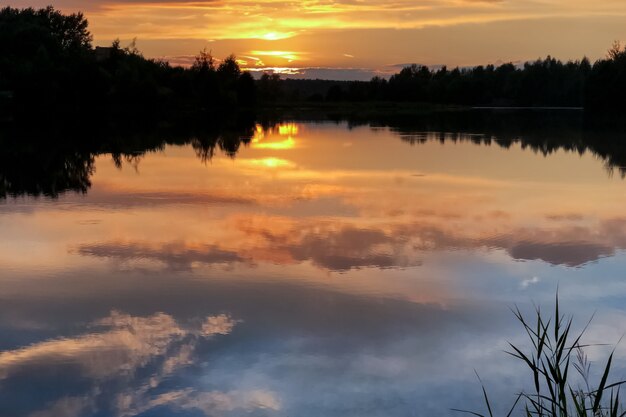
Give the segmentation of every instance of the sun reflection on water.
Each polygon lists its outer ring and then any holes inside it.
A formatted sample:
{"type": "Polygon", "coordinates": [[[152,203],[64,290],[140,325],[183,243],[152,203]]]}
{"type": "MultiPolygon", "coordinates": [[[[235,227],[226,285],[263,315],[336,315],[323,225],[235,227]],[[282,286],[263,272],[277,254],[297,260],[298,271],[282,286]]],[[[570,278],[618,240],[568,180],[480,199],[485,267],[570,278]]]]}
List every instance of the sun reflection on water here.
{"type": "Polygon", "coordinates": [[[280,125],[266,133],[260,125],[257,125],[255,134],[251,142],[252,148],[259,149],[268,149],[281,150],[292,149],[296,147],[295,137],[299,134],[299,128],[297,124],[293,123],[286,123],[280,125]],[[272,137],[278,133],[278,140],[273,140],[272,137]]]}

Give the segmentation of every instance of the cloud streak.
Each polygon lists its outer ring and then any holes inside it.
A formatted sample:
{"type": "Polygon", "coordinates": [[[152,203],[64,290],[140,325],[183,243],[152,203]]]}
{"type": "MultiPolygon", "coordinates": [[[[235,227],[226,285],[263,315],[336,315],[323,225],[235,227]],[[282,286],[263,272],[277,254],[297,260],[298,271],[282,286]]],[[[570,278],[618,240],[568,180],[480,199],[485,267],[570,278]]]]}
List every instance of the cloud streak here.
{"type": "Polygon", "coordinates": [[[180,410],[198,410],[208,417],[240,409],[251,411],[257,408],[280,409],[280,401],[270,392],[262,390],[242,391],[199,391],[193,388],[186,388],[168,391],[155,395],[150,391],[159,387],[165,378],[184,367],[194,363],[194,351],[202,340],[231,333],[238,321],[225,314],[206,317],[198,328],[182,326],[171,315],[159,313],[146,317],[134,316],[113,310],[110,315],[94,322],[91,326],[102,331],[39,342],[26,347],[0,353],[0,381],[19,377],[24,374],[38,374],[38,370],[56,368],[58,372],[76,372],[93,383],[84,396],[64,396],[47,405],[44,409],[33,411],[29,417],[76,417],[97,412],[100,398],[109,395],[107,383],[112,380],[132,380],[141,374],[140,369],[157,366],[156,370],[139,383],[136,389],[114,393],[112,403],[118,417],[137,415],[159,406],[167,406],[180,410]]]}
{"type": "MultiPolygon", "coordinates": [[[[97,35],[103,37],[181,38],[226,39],[248,38],[274,40],[295,36],[304,31],[348,29],[412,29],[430,26],[440,26],[562,16],[580,16],[590,13],[626,13],[626,6],[608,0],[596,2],[592,5],[587,2],[538,2],[531,0],[508,2],[493,0],[397,0],[390,2],[380,0],[350,1],[338,1],[312,0],[300,2],[288,2],[281,0],[251,1],[247,0],[223,1],[219,0],[199,1],[154,0],[142,1],[106,0],[84,3],[71,0],[62,0],[55,2],[59,7],[71,9],[80,8],[85,10],[91,18],[97,35]]],[[[19,0],[13,5],[25,5],[19,0]]]]}
{"type": "MultiPolygon", "coordinates": [[[[106,44],[117,38],[127,41],[136,38],[147,56],[162,58],[171,57],[174,64],[187,63],[185,55],[196,54],[205,47],[220,57],[230,54],[247,55],[250,50],[299,51],[287,56],[251,56],[245,65],[254,68],[309,68],[313,67],[346,68],[361,68],[378,71],[395,62],[419,62],[428,65],[440,64],[466,66],[498,62],[531,60],[548,54],[565,59],[579,59],[584,55],[594,58],[602,56],[612,41],[622,36],[621,23],[626,15],[626,3],[612,0],[584,1],[553,0],[549,2],[533,0],[506,1],[498,0],[396,0],[389,2],[381,0],[343,1],[309,0],[301,2],[289,2],[281,0],[214,0],[192,1],[162,0],[133,1],[129,0],[98,0],[86,3],[78,0],[56,0],[53,5],[67,11],[83,10],[89,19],[96,44],[106,44]],[[261,58],[264,65],[257,64],[261,58]]],[[[50,2],[13,0],[11,6],[45,6],[50,2]]]]}
{"type": "Polygon", "coordinates": [[[127,263],[145,260],[162,264],[168,268],[176,271],[191,270],[192,266],[197,263],[207,265],[224,265],[245,262],[247,260],[236,252],[223,249],[216,245],[198,244],[190,244],[182,242],[173,242],[161,244],[152,244],[145,242],[133,242],[119,241],[78,246],[75,252],[81,255],[112,259],[127,263]]]}
{"type": "Polygon", "coordinates": [[[0,352],[0,381],[29,367],[56,364],[62,366],[70,364],[76,365],[82,374],[97,379],[107,378],[123,373],[133,372],[137,368],[144,366],[155,357],[163,355],[168,351],[172,344],[185,338],[211,337],[215,335],[225,335],[231,332],[237,322],[227,315],[211,316],[206,318],[200,329],[187,329],[180,326],[172,316],[162,313],[158,313],[148,317],[138,317],[113,310],[109,316],[94,322],[93,326],[105,329],[105,331],[92,333],[75,337],[55,339],[41,342],[19,349],[0,352]]]}

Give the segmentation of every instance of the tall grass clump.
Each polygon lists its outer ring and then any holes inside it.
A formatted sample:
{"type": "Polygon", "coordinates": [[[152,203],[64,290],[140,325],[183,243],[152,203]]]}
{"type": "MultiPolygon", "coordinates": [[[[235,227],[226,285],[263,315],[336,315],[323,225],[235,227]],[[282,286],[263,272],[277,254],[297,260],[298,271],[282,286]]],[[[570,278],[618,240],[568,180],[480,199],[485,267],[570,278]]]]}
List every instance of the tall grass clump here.
{"type": "MultiPolygon", "coordinates": [[[[626,381],[608,383],[615,348],[611,353],[606,362],[601,378],[595,383],[591,382],[590,373],[591,366],[584,349],[589,346],[581,343],[581,339],[590,323],[591,319],[580,333],[572,333],[572,316],[561,315],[557,293],[553,317],[547,317],[540,307],[535,307],[534,317],[530,320],[525,317],[517,307],[512,310],[517,320],[521,324],[531,343],[527,351],[509,342],[510,349],[507,353],[526,364],[532,375],[533,387],[530,391],[520,393],[506,416],[519,415],[527,417],[622,417],[626,416],[620,395],[620,388],[626,381]]],[[[494,417],[491,404],[484,386],[481,382],[487,414],[455,409],[479,417],[494,417]]]]}

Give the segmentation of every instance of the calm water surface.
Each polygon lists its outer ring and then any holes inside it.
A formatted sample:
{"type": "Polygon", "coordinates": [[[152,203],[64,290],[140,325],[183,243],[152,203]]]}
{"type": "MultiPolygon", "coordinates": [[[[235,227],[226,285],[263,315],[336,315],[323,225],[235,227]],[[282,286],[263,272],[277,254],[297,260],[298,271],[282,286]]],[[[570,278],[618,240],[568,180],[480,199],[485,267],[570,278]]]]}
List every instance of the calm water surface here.
{"type": "MultiPolygon", "coordinates": [[[[53,198],[29,195],[7,196],[0,204],[0,416],[360,416],[450,416],[452,407],[483,410],[474,368],[479,372],[499,408],[509,408],[515,393],[531,381],[520,365],[503,353],[509,341],[523,343],[523,337],[508,308],[517,303],[526,312],[534,302],[550,306],[558,284],[563,308],[575,314],[580,326],[597,310],[586,340],[614,344],[626,330],[626,182],[608,159],[576,144],[547,153],[513,138],[506,146],[484,143],[499,139],[478,130],[452,133],[337,123],[287,122],[264,128],[257,126],[233,158],[219,151],[210,159],[195,145],[168,145],[157,151],[120,159],[106,152],[93,157],[83,194],[67,191],[53,198]]],[[[626,376],[626,344],[617,347],[616,379],[626,376]]],[[[599,347],[588,351],[592,361],[603,359],[607,349],[599,347]]]]}

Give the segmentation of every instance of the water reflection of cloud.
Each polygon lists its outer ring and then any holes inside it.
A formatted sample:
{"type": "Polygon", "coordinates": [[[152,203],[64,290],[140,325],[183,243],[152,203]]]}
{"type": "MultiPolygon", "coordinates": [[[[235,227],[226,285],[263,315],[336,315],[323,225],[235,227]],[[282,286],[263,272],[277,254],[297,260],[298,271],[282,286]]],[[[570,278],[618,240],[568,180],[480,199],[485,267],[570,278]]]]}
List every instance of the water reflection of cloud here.
{"type": "Polygon", "coordinates": [[[309,261],[322,268],[337,271],[343,271],[355,268],[368,267],[386,268],[393,267],[404,267],[414,265],[401,257],[401,254],[389,245],[395,240],[382,230],[376,229],[364,229],[348,225],[341,227],[309,227],[298,231],[293,230],[287,235],[274,235],[269,229],[263,232],[264,239],[271,243],[277,252],[287,252],[295,262],[309,261]],[[293,241],[290,236],[297,236],[293,241]]]}
{"type": "Polygon", "coordinates": [[[557,242],[553,243],[527,242],[522,241],[517,243],[506,249],[512,258],[520,260],[541,260],[554,265],[564,265],[574,267],[588,263],[613,254],[614,248],[599,244],[590,243],[582,241],[576,242],[557,242]]]}
{"type": "Polygon", "coordinates": [[[344,270],[366,266],[375,267],[404,267],[420,265],[416,258],[420,252],[466,249],[473,250],[484,248],[505,250],[514,260],[540,260],[555,265],[578,266],[614,254],[615,250],[626,248],[626,219],[610,219],[601,221],[595,226],[577,226],[545,229],[541,228],[517,228],[486,236],[481,230],[477,235],[453,223],[417,222],[405,224],[379,225],[365,229],[350,225],[298,224],[290,229],[279,231],[270,227],[254,226],[243,226],[245,233],[254,234],[273,248],[273,254],[283,254],[272,259],[279,262],[286,259],[285,253],[294,261],[309,260],[320,267],[332,270],[344,270]]]}
{"type": "Polygon", "coordinates": [[[121,242],[112,242],[89,244],[78,247],[76,251],[80,255],[114,259],[118,261],[138,261],[145,260],[158,262],[173,270],[190,270],[195,262],[207,265],[225,265],[247,261],[235,251],[225,250],[214,244],[202,244],[194,245],[182,242],[172,242],[160,244],[156,243],[119,241],[121,242]]]}
{"type": "Polygon", "coordinates": [[[616,250],[626,249],[626,219],[620,218],[613,218],[599,221],[596,225],[584,226],[565,226],[547,229],[535,228],[520,228],[507,234],[483,239],[484,243],[489,246],[505,249],[514,259],[527,260],[542,260],[548,263],[575,267],[597,260],[603,257],[612,256],[616,250]]]}
{"type": "Polygon", "coordinates": [[[95,411],[93,402],[91,398],[85,396],[77,397],[71,397],[64,397],[47,406],[46,409],[36,411],[30,414],[29,417],[79,417],[87,413],[92,413],[95,411]]]}
{"type": "MultiPolygon", "coordinates": [[[[421,371],[433,372],[434,357],[451,334],[460,342],[468,336],[467,317],[485,313],[474,308],[463,309],[359,296],[303,286],[276,285],[238,286],[228,282],[209,285],[198,281],[196,288],[184,285],[186,305],[176,303],[179,310],[190,307],[194,312],[210,306],[218,310],[231,305],[233,315],[252,325],[239,327],[236,334],[215,340],[214,344],[203,343],[202,325],[182,325],[191,321],[161,313],[143,317],[116,313],[93,323],[94,329],[104,328],[103,333],[128,328],[130,350],[142,345],[133,338],[136,329],[147,345],[158,344],[158,353],[146,354],[141,361],[123,361],[104,377],[80,371],[87,378],[77,378],[72,363],[90,362],[93,358],[76,353],[69,363],[56,364],[54,357],[41,357],[36,369],[21,361],[21,373],[26,373],[30,383],[38,384],[52,368],[61,367],[65,371],[54,375],[68,382],[61,384],[60,396],[46,402],[45,409],[56,411],[58,416],[71,417],[98,414],[125,417],[137,415],[204,415],[208,416],[263,415],[356,415],[370,410],[370,415],[380,415],[386,409],[389,415],[400,415],[412,407],[410,398],[428,390],[419,376],[421,371]],[[169,336],[150,338],[154,326],[170,331],[155,331],[169,336]],[[389,408],[388,401],[396,401],[396,406],[389,408]],[[79,387],[73,387],[71,381],[79,381],[79,387]]],[[[230,333],[237,324],[228,316],[214,315],[203,321],[210,335],[230,333]]],[[[139,305],[138,298],[152,300],[151,306],[163,306],[162,301],[171,295],[133,291],[131,305],[139,305]]],[[[437,369],[437,378],[443,380],[450,376],[448,369],[437,369]]],[[[472,326],[471,331],[484,335],[487,326],[472,326]]],[[[450,347],[455,351],[467,348],[467,343],[456,343],[450,347]]],[[[19,377],[17,372],[5,379],[7,386],[19,377]]],[[[95,357],[106,348],[90,349],[95,357]]],[[[42,402],[35,402],[37,409],[44,408],[42,402]]],[[[86,335],[72,338],[81,341],[86,335]]]]}
{"type": "MultiPolygon", "coordinates": [[[[74,392],[69,378],[64,379],[64,394],[73,396],[74,400],[62,400],[63,405],[79,407],[84,396],[86,407],[77,417],[94,414],[89,407],[114,404],[112,411],[100,409],[101,414],[114,416],[149,415],[157,416],[192,415],[230,416],[250,414],[255,415],[342,416],[407,416],[417,408],[427,415],[447,415],[448,407],[480,407],[480,394],[472,369],[477,368],[500,405],[508,406],[513,391],[521,387],[526,376],[503,352],[505,339],[513,341],[519,335],[506,306],[497,295],[491,300],[494,282],[505,283],[501,276],[489,283],[485,297],[489,302],[447,301],[411,302],[406,299],[332,291],[319,285],[280,283],[252,279],[244,285],[234,280],[186,279],[182,276],[152,276],[112,273],[90,274],[93,281],[84,292],[71,293],[84,317],[94,317],[98,301],[107,305],[117,303],[146,311],[166,310],[176,321],[177,327],[194,334],[187,337],[199,342],[193,346],[185,336],[145,367],[149,372],[123,373],[128,379],[111,391],[110,385],[99,385],[100,394],[93,393],[89,384],[74,392]],[[208,307],[213,311],[226,311],[245,322],[227,337],[215,338],[212,343],[201,343],[201,323],[192,320],[208,307]],[[104,276],[123,285],[124,291],[108,294],[101,290],[104,276]]],[[[61,322],[67,292],[62,292],[57,306],[48,299],[38,319],[46,321],[51,315],[61,322]]],[[[394,271],[377,272],[383,285],[392,283],[394,271]]],[[[30,304],[38,298],[30,293],[19,298],[22,304],[30,304]]],[[[587,309],[576,313],[583,321],[595,306],[585,304],[587,309]]],[[[547,290],[539,284],[527,290],[534,295],[547,290]]],[[[123,324],[133,320],[107,318],[102,322],[123,324]]],[[[223,327],[206,320],[214,334],[223,327]]],[[[67,282],[56,280],[53,285],[68,287],[67,282]]],[[[415,291],[429,291],[416,282],[415,291]]],[[[24,315],[31,319],[34,311],[28,308],[24,315]]],[[[30,383],[38,381],[31,374],[30,383]]],[[[96,325],[101,321],[87,319],[96,325]]]]}
{"type": "Polygon", "coordinates": [[[109,316],[95,321],[90,327],[95,332],[69,337],[43,341],[21,348],[0,353],[0,382],[10,383],[22,375],[29,375],[31,379],[45,379],[47,375],[62,375],[85,381],[81,384],[87,393],[81,396],[64,396],[51,402],[43,409],[29,413],[33,417],[59,416],[76,417],[97,411],[99,397],[111,395],[110,388],[111,381],[128,381],[138,384],[135,389],[115,394],[116,416],[130,416],[162,404],[171,404],[183,409],[198,409],[209,415],[215,415],[214,411],[271,407],[278,407],[278,400],[271,401],[271,393],[243,392],[202,392],[189,388],[155,395],[151,392],[158,388],[167,377],[183,367],[193,364],[195,349],[201,341],[219,335],[229,335],[238,322],[225,314],[209,316],[198,326],[183,326],[167,313],[157,313],[144,318],[114,311],[109,316]],[[145,373],[146,368],[153,370],[145,373]]]}
{"type": "Polygon", "coordinates": [[[173,343],[189,337],[194,338],[229,334],[237,322],[225,315],[207,317],[201,328],[197,330],[191,330],[181,327],[172,316],[162,313],[158,313],[148,317],[137,317],[114,311],[109,316],[95,322],[93,326],[102,327],[107,331],[86,334],[77,337],[56,339],[33,344],[24,348],[0,353],[0,379],[5,379],[26,368],[54,364],[58,364],[62,366],[73,365],[84,375],[98,379],[107,378],[123,372],[130,372],[145,365],[156,356],[164,355],[173,343]]]}
{"type": "Polygon", "coordinates": [[[117,415],[121,417],[136,416],[158,407],[166,406],[175,411],[199,411],[205,416],[213,416],[230,415],[234,411],[250,413],[255,410],[269,410],[276,411],[281,409],[280,399],[272,391],[262,390],[240,391],[236,390],[224,392],[220,391],[198,392],[192,389],[187,389],[168,392],[152,397],[142,395],[135,392],[118,396],[118,408],[121,412],[117,415]]]}
{"type": "Polygon", "coordinates": [[[113,189],[100,185],[99,187],[91,191],[88,200],[75,195],[69,195],[64,198],[64,202],[68,204],[85,204],[93,206],[103,206],[117,208],[125,208],[147,206],[178,205],[182,204],[213,205],[251,205],[256,204],[254,200],[249,198],[230,194],[210,193],[204,192],[148,191],[113,189]]]}
{"type": "Polygon", "coordinates": [[[301,220],[262,216],[257,218],[249,217],[234,222],[239,235],[234,246],[227,250],[214,243],[198,244],[175,242],[156,244],[129,241],[86,244],[77,247],[75,252],[81,255],[113,259],[119,261],[147,260],[160,262],[171,270],[191,270],[195,264],[213,265],[256,264],[263,261],[278,264],[294,264],[309,262],[320,268],[338,272],[362,268],[403,268],[419,266],[424,252],[457,250],[503,250],[512,258],[518,260],[540,260],[549,264],[576,267],[614,254],[616,250],[626,249],[626,219],[618,218],[603,220],[594,225],[565,225],[547,228],[503,228],[502,233],[495,229],[488,234],[483,230],[473,231],[465,229],[451,217],[443,222],[431,221],[400,223],[374,223],[365,227],[356,223],[315,219],[301,220]]]}
{"type": "Polygon", "coordinates": [[[116,189],[102,184],[89,191],[89,197],[69,193],[62,196],[62,205],[53,200],[41,200],[38,205],[24,204],[23,200],[0,201],[0,214],[15,213],[32,213],[44,210],[75,210],[86,207],[109,210],[114,209],[131,209],[189,205],[208,206],[255,206],[258,202],[254,199],[225,193],[191,192],[169,191],[145,191],[116,189]]]}

